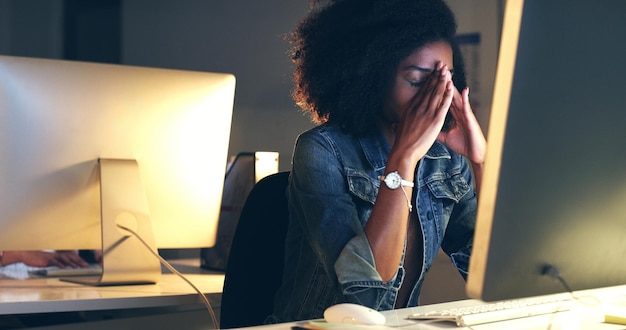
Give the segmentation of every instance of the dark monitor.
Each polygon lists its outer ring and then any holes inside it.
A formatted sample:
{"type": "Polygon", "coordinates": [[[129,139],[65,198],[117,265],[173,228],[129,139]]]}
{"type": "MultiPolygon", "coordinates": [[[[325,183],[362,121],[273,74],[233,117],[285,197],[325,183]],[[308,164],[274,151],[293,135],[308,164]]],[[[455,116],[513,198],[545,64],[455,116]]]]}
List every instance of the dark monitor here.
{"type": "Polygon", "coordinates": [[[568,286],[573,290],[579,290],[614,286],[626,284],[626,131],[626,1],[620,0],[524,0],[507,0],[506,5],[488,137],[488,148],[479,200],[477,222],[467,288],[469,296],[489,301],[564,292],[568,286]]]}
{"type": "Polygon", "coordinates": [[[228,154],[235,85],[234,75],[227,74],[18,57],[0,56],[0,250],[35,250],[102,249],[104,254],[102,283],[157,282],[161,269],[158,261],[140,241],[116,225],[121,224],[135,231],[144,238],[153,251],[157,248],[195,248],[214,246],[228,154]]]}
{"type": "Polygon", "coordinates": [[[253,187],[259,180],[268,175],[278,172],[279,152],[256,151],[258,152],[239,152],[228,164],[224,184],[220,217],[217,232],[217,240],[214,246],[201,249],[200,254],[200,267],[210,270],[225,271],[227,266],[232,242],[239,220],[241,212],[248,196],[253,187]]]}

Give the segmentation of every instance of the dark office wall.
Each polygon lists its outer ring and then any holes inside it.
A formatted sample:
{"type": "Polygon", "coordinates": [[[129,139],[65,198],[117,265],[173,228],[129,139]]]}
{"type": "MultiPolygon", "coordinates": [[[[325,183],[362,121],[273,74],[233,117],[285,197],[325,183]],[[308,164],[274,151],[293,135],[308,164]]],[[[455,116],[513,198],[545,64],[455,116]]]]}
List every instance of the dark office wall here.
{"type": "Polygon", "coordinates": [[[113,63],[119,63],[121,59],[121,24],[120,20],[121,6],[121,0],[0,0],[0,54],[35,57],[78,60],[113,63]]]}
{"type": "Polygon", "coordinates": [[[127,64],[234,73],[237,82],[230,148],[231,155],[244,151],[278,151],[280,155],[280,170],[289,170],[294,139],[300,132],[312,126],[308,118],[297,110],[290,95],[292,87],[291,76],[291,64],[288,52],[289,45],[284,38],[308,9],[309,0],[241,0],[219,1],[193,0],[128,0],[123,2],[123,62],[127,64]]]}
{"type": "Polygon", "coordinates": [[[63,54],[62,15],[63,0],[0,0],[0,54],[53,58],[62,58],[63,54]]]}
{"type": "Polygon", "coordinates": [[[64,59],[111,63],[121,63],[121,0],[63,0],[63,55],[64,59]]]}

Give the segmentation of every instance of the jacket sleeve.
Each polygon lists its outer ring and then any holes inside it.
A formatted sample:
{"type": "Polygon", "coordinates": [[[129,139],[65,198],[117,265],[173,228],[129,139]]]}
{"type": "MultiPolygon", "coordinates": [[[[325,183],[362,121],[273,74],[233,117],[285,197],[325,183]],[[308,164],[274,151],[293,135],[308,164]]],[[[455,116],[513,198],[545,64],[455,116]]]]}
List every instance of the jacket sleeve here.
{"type": "MultiPolygon", "coordinates": [[[[369,179],[355,173],[353,178],[349,178],[348,170],[341,164],[339,154],[332,143],[319,134],[307,134],[299,137],[294,152],[290,193],[292,212],[296,221],[304,228],[305,238],[322,264],[327,275],[332,279],[336,279],[346,301],[362,304],[378,309],[381,299],[387,294],[395,279],[387,283],[383,283],[375,268],[372,252],[364,232],[364,222],[367,217],[358,212],[371,212],[372,201],[364,200],[351,193],[350,184],[368,184],[361,181],[369,179]],[[370,203],[368,208],[356,203],[370,203]]],[[[379,188],[372,183],[374,190],[379,188]]]]}
{"type": "Polygon", "coordinates": [[[453,209],[442,244],[443,251],[450,256],[452,262],[465,280],[467,276],[469,269],[469,262],[471,254],[475,223],[476,219],[477,197],[475,190],[472,184],[473,180],[471,171],[466,161],[464,160],[462,174],[471,187],[469,192],[457,203],[453,209]]]}

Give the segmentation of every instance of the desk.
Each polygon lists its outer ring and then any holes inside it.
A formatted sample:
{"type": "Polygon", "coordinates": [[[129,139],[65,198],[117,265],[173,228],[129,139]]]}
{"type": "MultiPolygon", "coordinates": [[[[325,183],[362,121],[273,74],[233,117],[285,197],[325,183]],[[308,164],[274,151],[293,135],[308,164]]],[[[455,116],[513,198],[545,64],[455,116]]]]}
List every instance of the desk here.
{"type": "MultiPolygon", "coordinates": [[[[157,307],[197,304],[202,303],[196,292],[185,281],[173,274],[163,274],[160,282],[153,285],[138,285],[94,287],[60,281],[59,279],[34,279],[22,280],[0,279],[0,315],[58,312],[157,307]]],[[[187,274],[186,277],[203,292],[214,298],[219,298],[223,285],[224,275],[216,274],[187,274]]]]}
{"type": "MultiPolygon", "coordinates": [[[[363,326],[329,327],[325,330],[411,330],[444,329],[499,330],[587,330],[626,330],[626,325],[619,325],[603,323],[602,306],[593,306],[581,304],[576,304],[570,311],[540,316],[522,318],[500,322],[476,325],[469,328],[457,327],[451,323],[445,322],[430,323],[407,320],[405,316],[415,313],[456,308],[483,304],[481,300],[469,299],[464,300],[382,312],[386,317],[387,321],[385,326],[363,326]]],[[[587,299],[592,297],[608,304],[619,304],[626,309],[626,286],[611,288],[581,291],[576,292],[577,297],[587,299]]],[[[294,322],[288,323],[262,326],[247,328],[251,330],[291,330],[293,326],[301,325],[307,322],[294,322]]]]}
{"type": "MultiPolygon", "coordinates": [[[[192,287],[176,275],[172,274],[163,274],[159,283],[151,285],[136,285],[95,287],[63,282],[57,279],[34,279],[22,280],[0,279],[0,315],[78,312],[84,316],[86,311],[101,312],[106,311],[109,315],[102,318],[111,318],[111,315],[122,315],[127,317],[180,312],[198,311],[202,316],[208,329],[211,325],[210,317],[200,298],[192,287]]],[[[186,278],[190,280],[199,290],[206,294],[218,315],[224,278],[224,274],[185,274],[186,278]]]]}

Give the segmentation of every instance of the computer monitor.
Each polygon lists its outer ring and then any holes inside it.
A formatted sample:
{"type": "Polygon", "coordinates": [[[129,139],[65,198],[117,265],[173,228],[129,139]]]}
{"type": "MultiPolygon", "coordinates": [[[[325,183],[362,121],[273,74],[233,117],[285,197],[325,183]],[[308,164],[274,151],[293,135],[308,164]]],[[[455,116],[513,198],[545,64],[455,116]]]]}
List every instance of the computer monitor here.
{"type": "Polygon", "coordinates": [[[225,271],[227,266],[231,248],[232,241],[238,224],[241,213],[249,193],[257,182],[267,176],[278,172],[279,166],[279,152],[257,151],[255,152],[240,152],[229,161],[225,177],[220,218],[218,226],[216,243],[213,247],[203,248],[200,252],[200,267],[205,269],[219,271],[225,271]]]}
{"type": "Polygon", "coordinates": [[[215,244],[228,153],[235,85],[235,77],[229,74],[5,56],[0,56],[0,250],[83,249],[104,249],[103,273],[121,273],[107,281],[114,283],[158,281],[160,263],[137,238],[116,227],[119,222],[139,232],[153,248],[180,248],[209,247],[215,244]],[[144,279],[135,278],[137,268],[149,268],[153,274],[144,279]]]}
{"type": "Polygon", "coordinates": [[[589,0],[507,0],[504,19],[488,138],[488,145],[482,185],[479,197],[476,229],[467,285],[468,296],[489,301],[563,292],[613,286],[626,284],[626,115],[626,19],[626,0],[589,0]]]}

